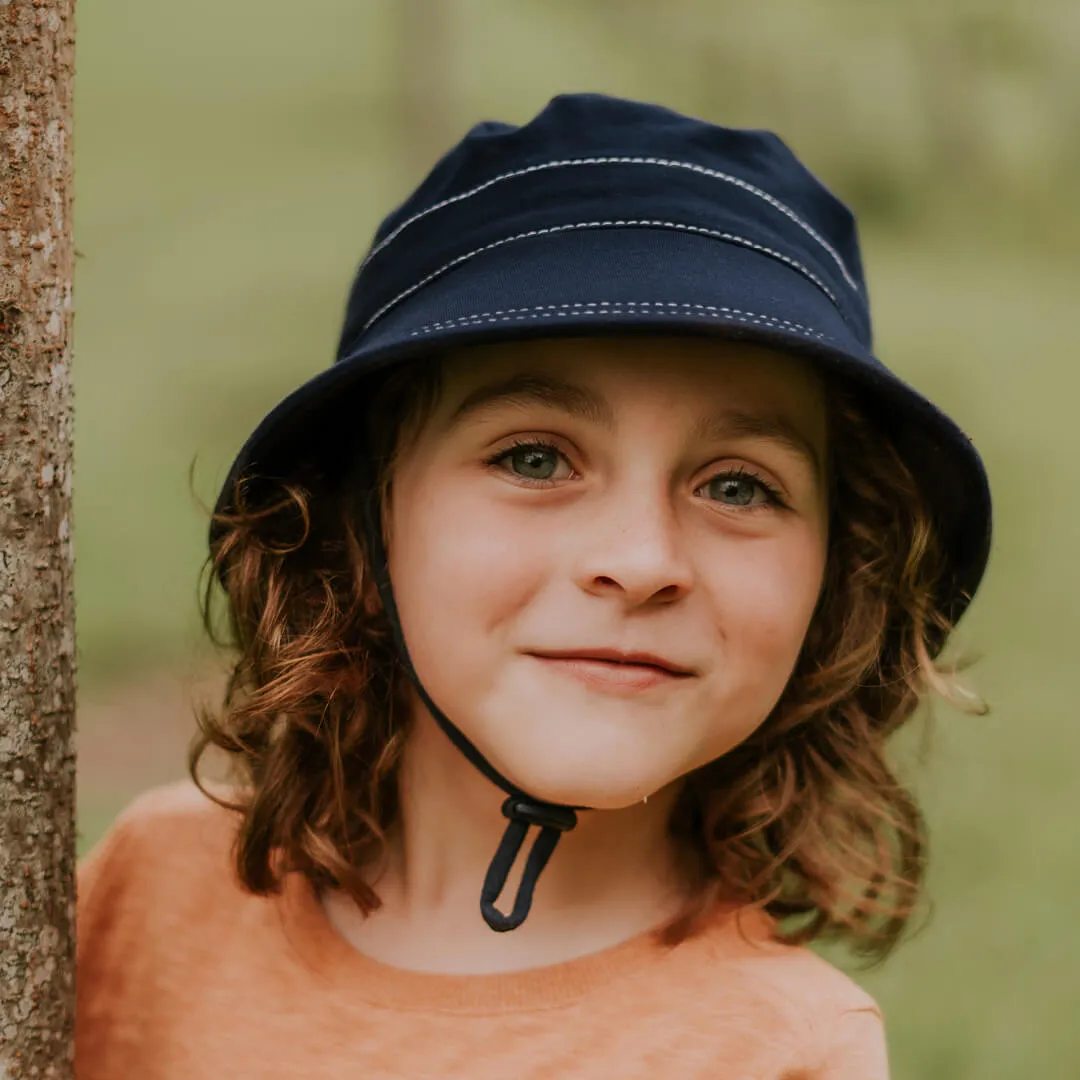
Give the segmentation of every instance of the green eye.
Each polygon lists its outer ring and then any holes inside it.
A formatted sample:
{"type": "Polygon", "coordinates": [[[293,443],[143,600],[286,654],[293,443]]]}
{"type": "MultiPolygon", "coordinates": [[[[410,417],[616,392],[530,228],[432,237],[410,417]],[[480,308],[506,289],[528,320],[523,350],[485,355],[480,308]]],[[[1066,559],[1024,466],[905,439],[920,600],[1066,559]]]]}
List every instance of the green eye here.
{"type": "Polygon", "coordinates": [[[506,462],[513,473],[523,478],[533,480],[551,480],[559,467],[560,455],[556,448],[533,444],[514,447],[501,456],[501,461],[506,462]]]}
{"type": "Polygon", "coordinates": [[[759,479],[751,475],[739,472],[730,472],[717,475],[705,484],[703,489],[708,497],[729,506],[742,507],[760,507],[777,501],[771,488],[759,479]],[[760,491],[764,497],[760,500],[755,502],[755,491],[760,491]]]}
{"type": "Polygon", "coordinates": [[[510,454],[509,459],[515,472],[519,475],[532,479],[550,479],[558,466],[557,456],[554,451],[533,447],[517,448],[510,454]]]}

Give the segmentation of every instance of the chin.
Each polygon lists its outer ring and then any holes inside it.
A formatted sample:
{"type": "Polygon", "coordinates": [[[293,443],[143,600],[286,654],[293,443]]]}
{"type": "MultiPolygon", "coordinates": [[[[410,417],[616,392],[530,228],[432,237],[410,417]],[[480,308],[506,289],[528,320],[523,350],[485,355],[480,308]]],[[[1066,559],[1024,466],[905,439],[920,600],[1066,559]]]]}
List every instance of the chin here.
{"type": "Polygon", "coordinates": [[[569,752],[563,749],[561,739],[549,739],[546,751],[538,747],[528,754],[521,754],[520,750],[503,756],[495,746],[484,752],[507,778],[532,796],[549,802],[600,810],[618,810],[633,806],[672,782],[686,771],[678,764],[667,762],[663,755],[640,753],[640,746],[598,747],[588,745],[589,740],[578,740],[578,746],[569,752]]]}
{"type": "Polygon", "coordinates": [[[514,780],[520,787],[534,797],[554,804],[581,807],[586,809],[609,811],[621,810],[637,804],[664,785],[624,783],[598,783],[596,779],[575,782],[563,777],[560,782],[546,783],[541,780],[514,780]]]}

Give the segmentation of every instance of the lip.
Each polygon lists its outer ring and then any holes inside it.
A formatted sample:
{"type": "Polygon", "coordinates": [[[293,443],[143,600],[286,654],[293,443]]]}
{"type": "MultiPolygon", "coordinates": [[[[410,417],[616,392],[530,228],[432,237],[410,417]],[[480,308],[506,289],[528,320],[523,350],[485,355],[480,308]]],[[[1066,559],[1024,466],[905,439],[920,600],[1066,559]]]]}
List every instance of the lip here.
{"type": "Polygon", "coordinates": [[[625,651],[608,648],[577,648],[562,650],[532,650],[530,654],[545,659],[569,661],[599,661],[614,665],[650,668],[671,676],[688,676],[693,674],[692,670],[663,657],[643,651],[625,651]]]}
{"type": "Polygon", "coordinates": [[[547,667],[572,678],[590,690],[617,695],[635,694],[673,686],[688,679],[689,673],[659,666],[650,662],[617,660],[578,653],[557,655],[533,653],[532,656],[547,667]]]}
{"type": "Polygon", "coordinates": [[[528,654],[561,673],[570,676],[590,689],[615,694],[632,694],[673,685],[693,676],[693,672],[670,660],[647,652],[627,651],[605,648],[583,648],[581,649],[532,651],[528,654]]]}

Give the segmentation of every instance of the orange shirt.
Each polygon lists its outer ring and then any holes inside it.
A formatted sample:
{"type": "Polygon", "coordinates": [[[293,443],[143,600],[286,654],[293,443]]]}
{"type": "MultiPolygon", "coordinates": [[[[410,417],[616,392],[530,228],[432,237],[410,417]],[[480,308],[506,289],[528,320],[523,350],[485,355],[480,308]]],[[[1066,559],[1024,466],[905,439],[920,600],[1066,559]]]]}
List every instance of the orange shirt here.
{"type": "Polygon", "coordinates": [[[233,876],[230,859],[232,817],[185,783],[138,798],[79,870],[76,1066],[77,1080],[201,1080],[207,1078],[290,1080],[449,1078],[456,1080],[668,1080],[885,1080],[888,1073],[881,1015],[873,1000],[842,973],[807,949],[783,946],[770,939],[768,918],[755,912],[724,920],[678,946],[666,949],[649,933],[587,957],[517,973],[474,976],[426,974],[391,968],[361,955],[333,932],[308,882],[293,874],[279,897],[263,898],[246,894],[233,876]]]}

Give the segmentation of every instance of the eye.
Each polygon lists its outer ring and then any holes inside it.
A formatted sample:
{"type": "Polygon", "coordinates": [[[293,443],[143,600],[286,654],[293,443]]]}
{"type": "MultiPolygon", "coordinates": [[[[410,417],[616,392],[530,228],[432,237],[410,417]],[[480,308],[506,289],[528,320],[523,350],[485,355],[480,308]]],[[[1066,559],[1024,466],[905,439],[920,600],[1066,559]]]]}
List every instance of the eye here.
{"type": "Polygon", "coordinates": [[[574,473],[564,456],[556,447],[540,442],[520,442],[488,459],[487,464],[499,467],[520,479],[540,483],[570,478],[574,473]]]}
{"type": "Polygon", "coordinates": [[[736,469],[717,474],[697,490],[704,493],[706,497],[730,507],[752,510],[763,508],[772,505],[783,505],[776,490],[761,478],[743,469],[736,469]],[[759,492],[761,497],[756,499],[759,492]]]}

